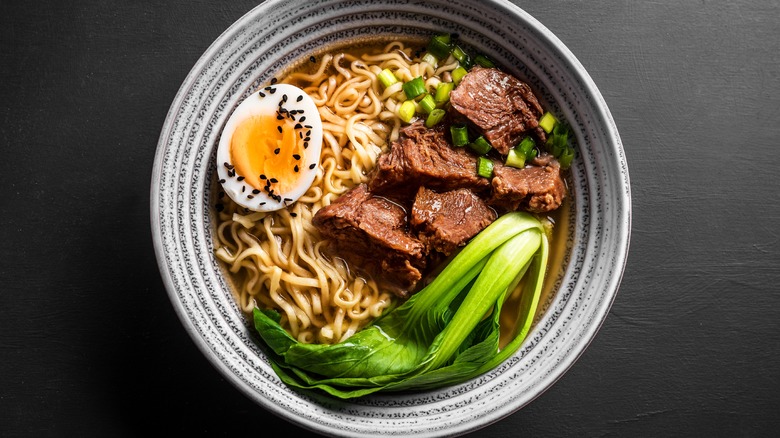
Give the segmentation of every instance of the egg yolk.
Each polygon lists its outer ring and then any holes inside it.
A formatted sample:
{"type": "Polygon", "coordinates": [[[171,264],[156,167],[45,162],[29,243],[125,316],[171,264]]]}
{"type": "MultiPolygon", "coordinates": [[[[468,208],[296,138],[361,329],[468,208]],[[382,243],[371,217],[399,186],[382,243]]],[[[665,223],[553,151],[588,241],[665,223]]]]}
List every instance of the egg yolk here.
{"type": "Polygon", "coordinates": [[[237,174],[244,177],[245,182],[256,189],[266,192],[269,185],[275,194],[285,193],[294,187],[304,163],[304,149],[299,139],[298,133],[289,119],[280,120],[274,115],[254,115],[240,122],[233,135],[230,146],[230,155],[237,174]]]}

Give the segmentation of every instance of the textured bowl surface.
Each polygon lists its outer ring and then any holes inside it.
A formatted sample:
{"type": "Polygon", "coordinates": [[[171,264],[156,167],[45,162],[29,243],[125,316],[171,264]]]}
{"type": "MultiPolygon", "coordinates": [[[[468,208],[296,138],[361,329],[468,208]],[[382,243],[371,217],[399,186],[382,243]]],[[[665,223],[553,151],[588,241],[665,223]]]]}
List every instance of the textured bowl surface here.
{"type": "Polygon", "coordinates": [[[246,14],[219,37],[195,65],[176,96],[162,130],[154,164],[151,189],[151,218],[156,254],[161,274],[175,309],[194,342],[225,377],[259,405],[300,426],[331,436],[452,436],[470,432],[495,422],[528,404],[564,374],[592,340],[606,316],[618,290],[628,250],[630,227],[630,187],[627,167],[619,135],[601,94],[579,62],[553,34],[528,14],[506,1],[469,2],[457,0],[397,1],[267,1],[246,14]],[[487,54],[532,86],[540,96],[543,104],[568,120],[575,132],[578,154],[572,167],[571,186],[573,219],[570,223],[568,249],[546,310],[516,354],[499,367],[474,380],[437,391],[410,394],[376,395],[347,402],[316,394],[293,392],[278,379],[258,346],[258,339],[234,302],[226,280],[214,254],[211,188],[214,183],[216,145],[227,118],[244,97],[295,61],[344,40],[399,35],[428,37],[436,32],[458,32],[461,41],[487,54]]]}

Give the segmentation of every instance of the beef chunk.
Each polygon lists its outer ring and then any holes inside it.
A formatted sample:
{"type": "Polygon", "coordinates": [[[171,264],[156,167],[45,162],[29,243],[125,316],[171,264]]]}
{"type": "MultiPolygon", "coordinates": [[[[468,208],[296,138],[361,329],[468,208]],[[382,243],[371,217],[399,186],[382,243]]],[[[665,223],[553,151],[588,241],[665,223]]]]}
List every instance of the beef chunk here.
{"type": "Polygon", "coordinates": [[[457,247],[465,245],[467,241],[495,220],[496,214],[483,200],[468,189],[458,189],[442,193],[438,193],[421,186],[416,196],[411,212],[410,224],[418,231],[418,237],[428,247],[429,251],[432,249],[449,256],[457,247]]]}
{"type": "Polygon", "coordinates": [[[376,167],[369,179],[368,184],[371,192],[394,198],[409,199],[413,197],[420,186],[424,185],[430,188],[443,191],[459,188],[469,188],[481,194],[489,191],[489,181],[476,174],[476,157],[462,148],[455,148],[450,145],[445,135],[445,127],[441,124],[432,129],[426,128],[422,122],[415,122],[401,130],[401,138],[392,144],[390,152],[382,155],[378,158],[376,167]]]}
{"type": "Polygon", "coordinates": [[[505,155],[517,144],[527,131],[533,131],[543,143],[546,139],[546,135],[538,125],[539,119],[544,112],[537,99],[528,85],[513,77],[493,68],[474,67],[465,75],[460,83],[450,94],[451,109],[475,125],[496,150],[505,155]]]}
{"type": "Polygon", "coordinates": [[[363,270],[374,278],[380,284],[402,297],[407,296],[421,277],[426,264],[424,245],[407,231],[407,212],[400,206],[382,197],[372,195],[365,184],[361,184],[341,196],[328,206],[321,208],[314,216],[313,223],[322,235],[330,239],[335,253],[349,262],[351,267],[363,270]]]}
{"type": "Polygon", "coordinates": [[[488,204],[504,211],[511,211],[522,209],[535,213],[544,213],[557,209],[561,204],[565,196],[566,191],[558,161],[552,155],[544,154],[535,159],[524,168],[520,169],[498,164],[494,165],[494,176],[492,181],[493,191],[488,204]]]}

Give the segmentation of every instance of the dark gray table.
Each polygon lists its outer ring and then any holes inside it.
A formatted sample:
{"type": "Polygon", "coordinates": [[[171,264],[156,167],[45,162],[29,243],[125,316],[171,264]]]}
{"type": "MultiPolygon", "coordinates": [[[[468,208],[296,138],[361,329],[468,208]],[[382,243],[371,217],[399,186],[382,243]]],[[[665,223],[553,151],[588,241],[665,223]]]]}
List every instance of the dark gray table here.
{"type": "MultiPolygon", "coordinates": [[[[94,2],[1,2],[0,7],[0,344],[0,436],[139,436],[155,432],[177,436],[257,436],[287,423],[259,408],[221,378],[197,349],[180,324],[165,293],[154,258],[149,221],[149,183],[157,139],[171,101],[192,65],[223,30],[254,6],[256,2],[94,2]]],[[[780,5],[777,1],[691,2],[664,0],[657,2],[518,2],[569,46],[599,86],[619,127],[629,164],[633,195],[632,246],[620,292],[600,333],[585,354],[559,382],[530,405],[473,436],[770,436],[780,427],[780,101],[780,5]]],[[[293,427],[294,437],[308,433],[293,427]]]]}

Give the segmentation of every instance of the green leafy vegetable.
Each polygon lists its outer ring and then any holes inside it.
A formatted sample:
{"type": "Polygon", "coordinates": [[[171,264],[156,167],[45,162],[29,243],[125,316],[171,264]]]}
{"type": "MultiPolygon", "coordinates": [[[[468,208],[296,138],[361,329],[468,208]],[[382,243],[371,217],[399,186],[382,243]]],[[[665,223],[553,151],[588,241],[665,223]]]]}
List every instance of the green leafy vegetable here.
{"type": "Polygon", "coordinates": [[[284,382],[293,387],[321,390],[339,398],[353,398],[379,391],[389,391],[429,389],[462,382],[475,377],[496,366],[515,352],[527,334],[536,311],[548,258],[548,243],[541,222],[525,212],[512,212],[500,217],[478,235],[455,256],[431,283],[404,303],[343,342],[332,345],[299,343],[279,325],[279,314],[271,310],[254,309],[255,327],[269,348],[268,355],[275,371],[284,382]],[[500,350],[498,316],[509,291],[513,290],[522,277],[524,281],[515,338],[500,350]]]}

